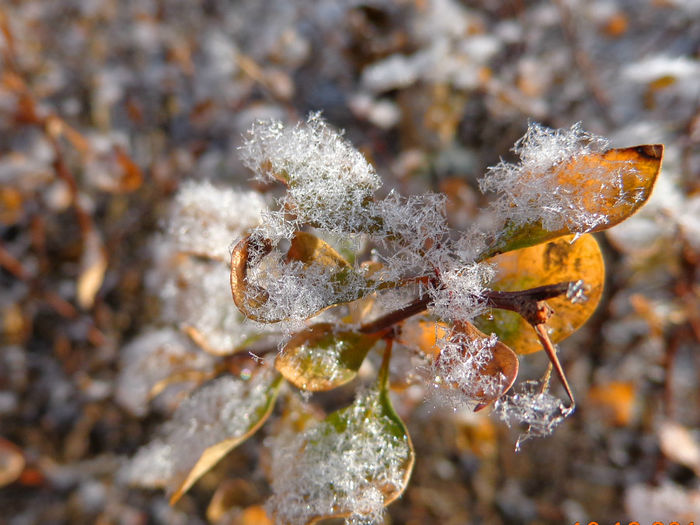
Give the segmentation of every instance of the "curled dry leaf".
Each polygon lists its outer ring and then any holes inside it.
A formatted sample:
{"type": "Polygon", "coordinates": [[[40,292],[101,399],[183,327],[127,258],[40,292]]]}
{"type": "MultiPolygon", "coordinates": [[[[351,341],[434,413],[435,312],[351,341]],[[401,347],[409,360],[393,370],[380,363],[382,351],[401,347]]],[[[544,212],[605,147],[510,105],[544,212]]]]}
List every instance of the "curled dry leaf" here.
{"type": "Polygon", "coordinates": [[[259,258],[268,254],[272,251],[272,243],[268,240],[261,240],[247,235],[236,244],[231,254],[231,287],[234,301],[239,310],[247,317],[259,321],[265,321],[256,314],[259,308],[267,302],[269,297],[264,290],[256,286],[251,285],[248,281],[249,262],[252,252],[259,258]]]}
{"type": "MultiPolygon", "coordinates": [[[[289,247],[284,264],[301,263],[303,269],[312,273],[322,273],[329,292],[324,297],[324,301],[316,311],[309,313],[308,318],[330,307],[355,300],[372,291],[372,283],[356,272],[350,264],[327,243],[311,234],[303,232],[296,232],[289,247]]],[[[271,299],[267,290],[260,286],[251,282],[250,276],[254,266],[273,251],[272,241],[265,239],[261,239],[248,235],[236,244],[233,250],[231,260],[231,287],[234,301],[238,308],[246,317],[260,322],[271,323],[282,321],[289,317],[279,314],[270,314],[264,309],[271,299]]]]}
{"type": "Polygon", "coordinates": [[[299,332],[287,342],[277,357],[275,364],[278,371],[289,381],[300,389],[311,391],[326,391],[345,384],[354,378],[368,352],[381,337],[376,334],[363,334],[358,332],[338,330],[335,325],[328,323],[319,323],[299,332]]]}
{"type": "MultiPolygon", "coordinates": [[[[547,303],[554,311],[547,323],[548,334],[552,342],[561,341],[578,329],[594,313],[602,294],[605,275],[605,266],[598,243],[592,235],[586,234],[575,240],[573,235],[564,236],[549,242],[499,255],[489,260],[496,268],[496,276],[491,288],[498,291],[517,291],[560,282],[584,280],[586,301],[573,301],[565,296],[548,299],[547,303]]],[[[490,314],[481,316],[476,323],[481,330],[498,334],[499,339],[520,354],[527,354],[543,349],[533,329],[519,314],[510,311],[494,309],[490,314]]]]}
{"type": "Polygon", "coordinates": [[[513,385],[518,375],[519,363],[516,353],[504,343],[486,335],[469,322],[461,321],[455,323],[451,331],[445,337],[451,344],[443,348],[436,360],[436,368],[440,371],[448,371],[455,368],[456,363],[473,369],[468,371],[456,371],[458,375],[475,380],[465,381],[449,373],[444,374],[450,386],[460,389],[470,399],[478,402],[475,411],[479,411],[505,394],[513,385]],[[457,344],[459,356],[454,355],[455,344],[457,344]]]}
{"type": "Polygon", "coordinates": [[[21,450],[14,444],[0,437],[0,488],[17,480],[23,471],[25,466],[25,460],[21,450]]]}
{"type": "Polygon", "coordinates": [[[521,223],[508,222],[493,242],[479,257],[480,261],[501,253],[536,245],[561,236],[573,233],[590,233],[605,230],[625,220],[643,206],[650,196],[661,168],[664,146],[659,144],[616,149],[611,149],[601,153],[592,153],[579,156],[554,168],[557,172],[553,179],[557,185],[551,191],[566,192],[576,199],[578,211],[598,218],[598,225],[592,228],[577,229],[569,224],[555,231],[546,230],[540,221],[521,223]]]}
{"type": "Polygon", "coordinates": [[[185,370],[174,373],[158,381],[153,385],[148,394],[148,399],[149,401],[153,399],[163,392],[167,387],[180,383],[191,383],[198,385],[203,383],[208,380],[213,378],[216,373],[216,370],[198,370],[193,369],[189,370],[185,370]]]}
{"type": "Polygon", "coordinates": [[[83,308],[88,308],[92,307],[96,295],[99,289],[102,285],[107,267],[107,256],[101,239],[95,228],[90,228],[87,232],[84,242],[83,253],[81,259],[81,271],[77,283],[77,300],[79,305],[83,308]]]}

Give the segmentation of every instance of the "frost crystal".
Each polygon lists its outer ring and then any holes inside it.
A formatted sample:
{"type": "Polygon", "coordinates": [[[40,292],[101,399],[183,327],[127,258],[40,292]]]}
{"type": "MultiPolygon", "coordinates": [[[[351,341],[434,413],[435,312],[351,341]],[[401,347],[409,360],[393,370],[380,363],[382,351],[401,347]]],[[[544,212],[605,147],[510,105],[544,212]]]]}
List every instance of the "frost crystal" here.
{"type": "Polygon", "coordinates": [[[162,304],[161,317],[163,321],[174,323],[187,333],[201,346],[211,353],[219,355],[226,355],[234,352],[260,333],[258,329],[245,322],[245,318],[236,307],[231,298],[230,282],[230,269],[219,261],[175,256],[171,262],[173,267],[165,273],[165,279],[159,285],[159,293],[162,304]]]}
{"type": "Polygon", "coordinates": [[[572,413],[572,409],[566,407],[561,400],[547,392],[543,392],[539,383],[535,381],[529,381],[522,384],[517,393],[505,396],[496,401],[493,412],[510,427],[514,424],[522,424],[527,425],[526,431],[520,435],[516,444],[516,451],[520,450],[521,443],[533,437],[543,437],[551,434],[558,425],[572,413]]]}
{"type": "Polygon", "coordinates": [[[381,185],[380,178],[361,153],[328,126],[316,112],[310,116],[306,123],[290,128],[277,121],[259,122],[251,129],[242,149],[241,156],[244,164],[254,171],[261,180],[268,181],[278,178],[285,180],[289,188],[281,207],[290,204],[300,220],[334,232],[357,232],[366,230],[370,225],[368,215],[364,207],[372,198],[374,193],[381,185]]]}
{"type": "Polygon", "coordinates": [[[485,289],[486,284],[490,281],[494,274],[494,270],[486,264],[473,264],[469,266],[442,272],[440,276],[442,287],[430,287],[429,291],[433,300],[431,308],[434,314],[443,319],[468,321],[484,312],[484,303],[480,298],[485,289]]]}
{"type": "Polygon", "coordinates": [[[251,267],[247,276],[247,282],[251,290],[257,287],[265,289],[267,300],[256,309],[256,313],[261,319],[276,320],[282,319],[297,320],[304,320],[330,305],[354,300],[363,295],[362,290],[366,285],[366,281],[358,274],[347,272],[342,274],[342,279],[338,280],[339,272],[338,268],[314,262],[307,265],[299,261],[284,262],[279,252],[274,251],[262,257],[251,256],[251,267]]]}
{"type": "Polygon", "coordinates": [[[530,124],[526,133],[516,144],[513,150],[520,158],[519,164],[512,164],[501,161],[497,166],[490,168],[487,174],[479,183],[482,191],[497,191],[499,196],[493,205],[502,219],[510,219],[518,225],[540,221],[546,230],[555,231],[567,226],[571,231],[584,233],[605,222],[607,217],[587,211],[586,202],[595,194],[625,196],[622,184],[622,176],[635,168],[626,163],[620,163],[616,170],[607,165],[580,162],[568,166],[572,172],[579,172],[562,178],[564,166],[586,155],[603,152],[608,146],[607,140],[583,131],[579,123],[566,130],[552,130],[536,124],[530,124]],[[581,181],[586,181],[586,190],[581,192],[581,181]]]}
{"type": "Polygon", "coordinates": [[[387,262],[399,272],[405,272],[409,270],[416,272],[432,269],[431,265],[441,265],[440,260],[443,255],[437,244],[448,232],[445,208],[446,204],[444,195],[432,194],[417,195],[404,198],[392,190],[386,198],[372,203],[370,207],[370,213],[379,218],[378,227],[371,235],[377,242],[390,248],[392,253],[387,262]]]}
{"type": "Polygon", "coordinates": [[[340,420],[325,420],[302,434],[292,436],[283,434],[268,441],[272,455],[273,494],[266,506],[281,523],[304,524],[315,517],[343,514],[364,522],[379,522],[383,512],[385,494],[402,490],[407,473],[406,461],[410,454],[409,444],[386,430],[395,422],[379,413],[381,401],[378,391],[370,391],[360,395],[340,420]]]}
{"type": "Polygon", "coordinates": [[[229,376],[218,378],[197,391],[180,405],[171,419],[162,428],[160,437],[141,449],[120,474],[121,479],[129,483],[146,487],[161,487],[182,479],[196,463],[206,449],[224,440],[244,436],[259,419],[261,410],[268,402],[269,390],[277,374],[270,370],[261,372],[248,382],[229,376]]]}
{"type": "Polygon", "coordinates": [[[444,338],[438,339],[437,343],[441,350],[438,358],[433,362],[432,369],[435,386],[447,386],[452,388],[449,402],[454,406],[463,405],[465,401],[470,405],[476,405],[486,398],[493,399],[501,392],[506,381],[506,377],[501,373],[496,375],[485,373],[485,369],[493,358],[493,349],[499,340],[494,334],[485,338],[472,338],[460,333],[450,333],[444,338]]]}

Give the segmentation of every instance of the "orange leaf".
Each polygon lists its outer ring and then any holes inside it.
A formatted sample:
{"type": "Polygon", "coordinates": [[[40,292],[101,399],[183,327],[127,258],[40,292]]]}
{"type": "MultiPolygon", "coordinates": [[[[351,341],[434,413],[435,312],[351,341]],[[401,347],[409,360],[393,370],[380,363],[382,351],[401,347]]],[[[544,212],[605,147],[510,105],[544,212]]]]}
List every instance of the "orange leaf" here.
{"type": "Polygon", "coordinates": [[[633,383],[625,382],[613,382],[592,387],[589,392],[588,398],[591,403],[602,409],[604,413],[609,419],[612,424],[616,426],[624,426],[629,424],[632,417],[635,394],[635,387],[633,383]]]}
{"type": "Polygon", "coordinates": [[[462,392],[468,401],[477,403],[475,411],[481,410],[507,392],[512,386],[518,374],[519,362],[515,353],[507,346],[493,337],[487,336],[470,323],[465,321],[457,321],[441,343],[441,350],[434,363],[436,384],[462,392]]]}
{"type": "MultiPolygon", "coordinates": [[[[602,294],[605,275],[605,267],[598,243],[593,236],[586,234],[573,243],[574,235],[562,237],[549,242],[499,255],[488,261],[496,266],[497,273],[492,288],[498,291],[517,291],[560,282],[584,280],[587,301],[575,303],[563,295],[546,301],[555,312],[546,323],[551,342],[561,341],[579,328],[594,312],[602,294]]],[[[480,316],[476,323],[480,329],[497,334],[501,340],[520,354],[528,354],[542,349],[538,338],[528,323],[518,314],[510,311],[493,309],[489,315],[480,316]]]]}
{"type": "Polygon", "coordinates": [[[400,332],[396,340],[405,346],[418,349],[430,357],[436,358],[441,351],[436,342],[447,335],[450,329],[445,323],[434,321],[409,319],[401,325],[400,332]]]}
{"type": "MultiPolygon", "coordinates": [[[[664,146],[659,144],[617,149],[611,149],[601,153],[594,153],[578,156],[567,162],[555,167],[555,181],[557,191],[571,194],[577,202],[577,207],[587,214],[602,219],[598,225],[588,230],[580,230],[568,225],[553,231],[546,230],[540,221],[525,223],[508,222],[505,227],[483,253],[479,255],[480,260],[513,250],[535,245],[570,233],[590,233],[604,230],[616,225],[634,214],[649,198],[661,168],[664,146]]],[[[530,174],[534,179],[538,174],[530,174]]]]}

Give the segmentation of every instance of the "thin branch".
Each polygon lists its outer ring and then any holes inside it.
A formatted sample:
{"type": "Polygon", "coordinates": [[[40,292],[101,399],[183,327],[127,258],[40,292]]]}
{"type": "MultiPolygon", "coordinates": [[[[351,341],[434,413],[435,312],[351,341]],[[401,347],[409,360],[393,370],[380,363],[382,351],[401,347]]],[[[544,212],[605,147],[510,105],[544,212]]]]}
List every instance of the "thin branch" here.
{"type": "Polygon", "coordinates": [[[361,333],[370,334],[387,331],[395,324],[426,310],[429,304],[431,299],[429,295],[425,295],[416,299],[402,308],[391,312],[359,327],[358,331],[361,333]]]}
{"type": "MultiPolygon", "coordinates": [[[[527,290],[508,292],[490,290],[482,293],[487,305],[491,307],[517,312],[533,325],[544,322],[550,317],[552,311],[541,301],[566,294],[571,283],[566,282],[537,287],[527,290]]],[[[397,310],[393,311],[359,327],[358,332],[371,334],[385,331],[397,323],[424,311],[429,307],[431,299],[427,293],[397,310]]]]}
{"type": "Polygon", "coordinates": [[[554,284],[542,286],[526,290],[510,292],[488,291],[483,294],[489,307],[507,310],[515,312],[519,314],[533,326],[547,321],[551,315],[551,309],[542,301],[566,294],[572,282],[563,282],[554,284]]]}

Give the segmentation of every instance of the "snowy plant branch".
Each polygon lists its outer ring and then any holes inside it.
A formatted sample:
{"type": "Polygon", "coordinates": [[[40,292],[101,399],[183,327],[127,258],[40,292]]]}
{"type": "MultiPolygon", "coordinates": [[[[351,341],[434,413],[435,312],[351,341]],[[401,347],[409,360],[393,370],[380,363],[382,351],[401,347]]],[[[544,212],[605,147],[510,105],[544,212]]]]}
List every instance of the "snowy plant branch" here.
{"type": "MultiPolygon", "coordinates": [[[[186,284],[218,274],[224,257],[218,240],[231,235],[229,308],[235,303],[236,315],[205,315],[207,299],[220,294],[220,286],[202,295],[199,310],[184,302],[183,332],[209,352],[232,344],[224,329],[245,333],[232,351],[220,351],[218,363],[202,363],[202,370],[186,376],[211,381],[182,405],[160,439],[139,454],[127,475],[133,480],[150,460],[161,462],[152,482],[170,487],[174,501],[222,457],[261,426],[270,415],[283,381],[307,393],[330,390],[357,380],[361,366],[370,353],[383,347],[382,363],[375,383],[359,392],[354,402],[306,425],[299,424],[268,439],[275,476],[267,509],[280,523],[305,524],[332,517],[377,522],[386,506],[403,493],[413,466],[413,449],[406,428],[391,405],[389,373],[394,348],[409,347],[425,356],[427,383],[454,405],[481,410],[493,405],[507,423],[517,419],[527,424],[527,435],[546,435],[574,409],[574,397],[554,345],[574,332],[593,312],[602,294],[604,266],[599,246],[589,232],[608,228],[635,212],[647,198],[660,168],[662,145],[613,150],[604,139],[584,132],[579,125],[556,131],[534,124],[515,146],[519,164],[500,163],[483,177],[480,188],[498,193],[490,210],[498,227],[492,231],[452,232],[447,224],[445,195],[430,194],[403,197],[393,190],[381,195],[381,179],[362,154],[315,113],[293,128],[276,121],[256,123],[247,136],[241,152],[245,163],[261,181],[282,183],[284,194],[271,204],[251,192],[224,193],[225,201],[213,199],[214,187],[186,185],[177,200],[170,232],[186,284]],[[544,349],[572,404],[566,408],[548,392],[548,379],[538,392],[507,395],[516,382],[521,356],[544,349]],[[179,454],[179,446],[197,443],[195,454],[179,454]],[[200,418],[197,411],[204,398],[212,403],[200,418]],[[237,221],[230,208],[250,207],[237,221]],[[177,428],[189,417],[193,434],[177,428]],[[217,421],[216,406],[223,410],[230,421],[217,421]],[[263,339],[254,358],[256,336],[263,339]],[[250,347],[251,354],[235,352],[250,347]],[[198,239],[205,230],[207,243],[198,239]]],[[[173,375],[154,373],[161,386],[186,375],[180,368],[173,375]]],[[[178,298],[177,282],[167,288],[178,298]]],[[[306,415],[284,416],[307,422],[306,415]]]]}

